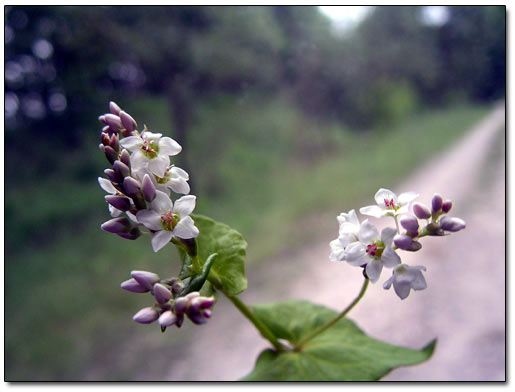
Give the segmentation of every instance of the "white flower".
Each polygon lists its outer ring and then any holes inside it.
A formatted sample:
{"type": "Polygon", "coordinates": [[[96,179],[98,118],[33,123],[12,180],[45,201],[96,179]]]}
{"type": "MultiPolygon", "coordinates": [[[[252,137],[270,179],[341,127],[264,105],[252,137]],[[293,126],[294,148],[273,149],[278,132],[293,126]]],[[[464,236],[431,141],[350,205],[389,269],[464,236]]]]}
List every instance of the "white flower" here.
{"type": "Polygon", "coordinates": [[[166,193],[170,196],[170,189],[175,192],[181,194],[188,194],[190,191],[190,187],[188,183],[189,177],[188,173],[182,169],[173,165],[166,168],[165,171],[164,176],[160,177],[152,173],[144,168],[133,170],[133,173],[142,181],[145,174],[149,174],[150,177],[156,189],[166,193]]]}
{"type": "Polygon", "coordinates": [[[385,228],[381,231],[381,235],[379,238],[379,233],[376,227],[367,220],[361,224],[359,232],[359,241],[353,242],[348,245],[345,250],[345,260],[350,264],[356,266],[362,266],[366,265],[366,273],[371,282],[375,282],[379,279],[383,266],[392,267],[400,263],[400,258],[391,247],[393,238],[397,232],[395,228],[391,227],[385,228]]]}
{"type": "Polygon", "coordinates": [[[411,266],[404,264],[399,264],[394,268],[392,276],[384,282],[383,286],[385,289],[389,289],[393,282],[394,289],[396,293],[401,299],[405,299],[410,294],[410,289],[417,290],[424,290],[427,286],[425,279],[421,271],[426,271],[425,266],[411,266]]]}
{"type": "MultiPolygon", "coordinates": [[[[124,195],[114,187],[111,181],[101,177],[98,177],[98,181],[101,188],[108,193],[115,195],[124,195]]],[[[117,217],[121,215],[122,211],[116,208],[108,203],[108,208],[110,213],[112,217],[117,217]]],[[[127,216],[133,221],[137,223],[136,216],[128,211],[126,211],[127,216]]]]}
{"type": "Polygon", "coordinates": [[[343,261],[345,258],[345,248],[351,243],[359,240],[358,235],[360,227],[360,223],[355,210],[352,210],[347,213],[341,213],[337,218],[339,225],[339,237],[331,242],[330,243],[331,252],[329,256],[330,261],[343,261]]]}
{"type": "Polygon", "coordinates": [[[376,205],[367,206],[360,209],[360,213],[378,218],[385,216],[396,216],[408,212],[410,202],[419,196],[416,192],[407,192],[403,193],[398,196],[393,192],[387,189],[380,188],[375,195],[376,205]]]}
{"type": "Polygon", "coordinates": [[[132,152],[131,159],[131,165],[134,170],[146,168],[152,173],[159,177],[163,177],[167,168],[170,164],[169,156],[177,155],[183,148],[174,140],[168,137],[162,137],[162,134],[143,131],[140,135],[127,137],[120,140],[120,145],[128,150],[132,152]]]}
{"type": "Polygon", "coordinates": [[[199,233],[198,229],[194,224],[193,219],[189,216],[195,207],[195,203],[196,197],[192,195],[183,196],[177,200],[174,204],[167,194],[156,189],[156,198],[150,203],[151,209],[143,210],[138,211],[136,215],[138,221],[149,229],[155,231],[151,239],[153,250],[156,252],[166,245],[174,236],[179,238],[186,239],[197,237],[199,233]]]}

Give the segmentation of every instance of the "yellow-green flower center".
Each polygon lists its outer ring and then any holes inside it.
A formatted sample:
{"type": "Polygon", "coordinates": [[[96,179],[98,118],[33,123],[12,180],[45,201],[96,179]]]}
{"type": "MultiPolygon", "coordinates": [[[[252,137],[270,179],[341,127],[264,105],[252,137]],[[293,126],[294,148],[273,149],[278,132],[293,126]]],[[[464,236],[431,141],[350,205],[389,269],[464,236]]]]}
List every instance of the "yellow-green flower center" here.
{"type": "Polygon", "coordinates": [[[169,209],[165,214],[161,215],[161,219],[162,225],[164,230],[171,231],[173,231],[174,228],[177,224],[179,220],[179,216],[178,215],[173,213],[169,209]]]}

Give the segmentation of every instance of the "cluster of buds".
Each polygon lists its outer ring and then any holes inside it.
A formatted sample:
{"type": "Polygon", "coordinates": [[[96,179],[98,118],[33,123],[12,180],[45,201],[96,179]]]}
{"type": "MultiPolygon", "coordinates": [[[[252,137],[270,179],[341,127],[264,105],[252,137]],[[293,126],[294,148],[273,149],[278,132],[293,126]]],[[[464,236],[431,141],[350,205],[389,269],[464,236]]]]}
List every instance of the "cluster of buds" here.
{"type": "Polygon", "coordinates": [[[105,170],[106,178],[98,178],[100,186],[109,194],[105,196],[112,219],[101,225],[102,229],[126,239],[134,240],[141,235],[140,226],[149,230],[145,232],[152,235],[152,248],[157,252],[175,237],[181,239],[190,239],[198,236],[198,231],[190,215],[194,208],[196,199],[194,195],[188,195],[190,188],[188,184],[189,176],[184,170],[170,164],[170,157],[178,154],[182,148],[176,141],[159,133],[149,132],[146,127],[140,133],[137,129],[137,124],[135,120],[112,101],[109,105],[110,113],[99,116],[99,121],[105,126],[102,128],[100,149],[105,155],[111,167],[105,170]],[[184,195],[173,203],[170,197],[172,191],[184,195]]]}
{"type": "Polygon", "coordinates": [[[215,297],[203,297],[196,291],[183,295],[185,285],[179,278],[172,278],[163,280],[155,273],[144,271],[131,271],[132,278],[121,283],[121,288],[134,293],[143,293],[150,292],[156,301],[154,305],[150,307],[146,307],[137,312],[133,317],[134,321],[145,324],[150,324],[157,320],[163,332],[168,327],[174,325],[179,328],[183,324],[185,315],[195,324],[204,324],[211,315],[211,308],[215,301],[215,297]]]}
{"type": "Polygon", "coordinates": [[[452,207],[452,202],[448,200],[444,201],[440,195],[436,194],[432,198],[430,210],[422,204],[415,202],[412,206],[414,216],[408,214],[412,201],[419,196],[413,192],[402,193],[398,196],[390,190],[382,188],[375,195],[376,205],[364,207],[359,210],[363,214],[379,218],[387,216],[394,218],[397,227],[386,227],[380,233],[374,225],[367,219],[360,224],[356,211],[352,210],[347,213],[341,213],[337,218],[339,225],[339,237],[330,243],[331,252],[329,257],[330,261],[345,261],[354,266],[362,267],[365,277],[374,283],[379,280],[383,267],[392,268],[393,272],[391,277],[384,282],[383,287],[388,290],[393,283],[395,292],[401,299],[405,299],[409,294],[411,289],[416,290],[422,290],[428,287],[422,272],[427,269],[423,266],[411,266],[401,263],[401,259],[395,250],[418,251],[423,247],[419,239],[425,236],[441,236],[449,232],[454,232],[464,229],[466,225],[462,219],[446,216],[452,207]],[[420,226],[418,219],[425,220],[427,224],[420,226]],[[400,226],[405,230],[400,232],[400,226]],[[399,218],[401,214],[405,215],[399,218]]]}

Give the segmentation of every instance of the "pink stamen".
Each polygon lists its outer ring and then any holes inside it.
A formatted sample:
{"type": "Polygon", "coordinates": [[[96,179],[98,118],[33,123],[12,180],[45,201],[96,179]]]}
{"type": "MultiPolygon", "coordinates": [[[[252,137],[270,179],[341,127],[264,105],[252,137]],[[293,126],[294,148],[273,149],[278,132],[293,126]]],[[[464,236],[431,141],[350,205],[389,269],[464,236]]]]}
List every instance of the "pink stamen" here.
{"type": "Polygon", "coordinates": [[[377,249],[377,245],[374,243],[370,244],[368,244],[366,249],[366,253],[372,256],[375,256],[376,254],[377,249]]]}
{"type": "Polygon", "coordinates": [[[384,203],[387,208],[395,208],[394,200],[393,199],[387,200],[389,199],[384,199],[384,203]]]}

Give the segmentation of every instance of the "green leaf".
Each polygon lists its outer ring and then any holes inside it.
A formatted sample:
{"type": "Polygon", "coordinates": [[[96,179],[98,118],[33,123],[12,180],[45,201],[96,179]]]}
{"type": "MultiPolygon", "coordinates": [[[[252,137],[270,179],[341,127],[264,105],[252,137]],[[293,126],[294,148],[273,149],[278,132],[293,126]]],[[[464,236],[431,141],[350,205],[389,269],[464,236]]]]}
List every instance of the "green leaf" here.
{"type": "Polygon", "coordinates": [[[247,281],[244,269],[244,262],[247,244],[240,233],[226,225],[215,221],[207,217],[199,215],[191,215],[200,233],[196,240],[197,244],[198,253],[202,262],[205,262],[209,256],[214,253],[218,254],[214,262],[209,275],[209,279],[219,289],[230,295],[235,295],[246,289],[247,285],[247,281]]]}
{"type": "MultiPolygon", "coordinates": [[[[270,349],[264,350],[259,356],[252,372],[243,379],[243,381],[371,381],[379,379],[398,366],[417,364],[431,358],[436,342],[435,340],[419,350],[392,345],[369,337],[350,320],[344,318],[319,335],[305,343],[300,351],[291,351],[280,353],[270,349]]],[[[277,303],[253,305],[254,312],[271,330],[278,338],[288,340],[293,347],[304,337],[314,330],[337,316],[337,312],[323,306],[300,300],[290,300],[277,303]]]]}

